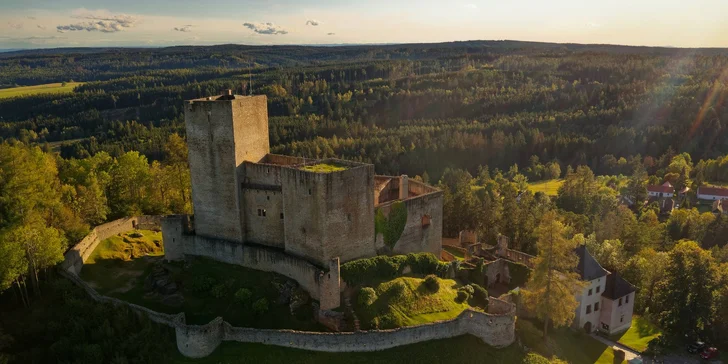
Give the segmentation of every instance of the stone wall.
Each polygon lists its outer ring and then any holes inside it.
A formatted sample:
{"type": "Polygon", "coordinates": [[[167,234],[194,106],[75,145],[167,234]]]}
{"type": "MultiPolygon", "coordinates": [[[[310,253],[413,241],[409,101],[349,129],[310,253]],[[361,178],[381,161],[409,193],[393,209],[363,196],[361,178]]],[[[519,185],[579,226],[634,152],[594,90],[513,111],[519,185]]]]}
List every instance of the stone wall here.
{"type": "MultiPolygon", "coordinates": [[[[119,219],[98,227],[72,250],[79,253],[67,255],[59,270],[60,274],[85,290],[90,297],[96,301],[126,306],[136,312],[146,315],[153,321],[174,328],[178,350],[187,357],[198,358],[208,356],[224,341],[233,341],[274,345],[307,350],[333,352],[376,351],[425,341],[448,338],[469,334],[476,336],[490,346],[503,347],[512,344],[515,339],[515,306],[495,298],[490,298],[488,313],[468,309],[452,320],[390,330],[327,333],[321,332],[304,332],[289,330],[269,330],[233,327],[219,317],[204,325],[187,325],[184,313],[164,314],[114,298],[101,295],[79,277],[74,268],[77,260],[83,264],[83,252],[89,249],[101,236],[106,237],[129,230],[135,226],[151,228],[158,219],[151,217],[119,219]]],[[[237,264],[241,261],[255,269],[277,271],[291,268],[290,275],[305,276],[310,268],[305,266],[306,262],[267,248],[258,248],[185,234],[187,216],[178,215],[165,217],[161,222],[163,230],[168,237],[172,228],[179,227],[171,247],[165,246],[165,253],[190,251],[222,261],[237,264]]],[[[318,270],[313,279],[326,295],[335,293],[338,300],[338,285],[333,285],[338,279],[338,260],[331,260],[328,273],[318,270]]]]}
{"type": "Polygon", "coordinates": [[[118,219],[98,226],[91,230],[89,234],[64,254],[64,260],[61,264],[61,268],[75,274],[80,274],[82,268],[84,263],[92,253],[100,242],[112,236],[132,230],[136,228],[142,229],[155,230],[160,228],[161,217],[157,216],[138,216],[118,219]]]}
{"type": "Polygon", "coordinates": [[[245,241],[280,248],[285,248],[283,195],[281,185],[281,166],[268,164],[244,163],[243,198],[243,209],[245,232],[245,241]]]}
{"type": "Polygon", "coordinates": [[[338,270],[338,258],[335,264],[327,264],[328,272],[325,268],[313,264],[306,260],[280,250],[251,244],[242,244],[185,233],[183,226],[185,217],[180,215],[164,217],[162,224],[165,247],[165,260],[183,260],[185,255],[201,256],[222,262],[241,266],[262,271],[278,273],[296,281],[315,299],[319,301],[322,310],[332,309],[340,306],[340,280],[338,270]]]}
{"type": "MultiPolygon", "coordinates": [[[[442,209],[443,199],[443,195],[441,191],[431,193],[411,198],[401,201],[407,207],[407,220],[403,231],[399,239],[392,250],[394,254],[402,254],[422,252],[428,252],[440,257],[440,252],[442,248],[442,220],[443,214],[442,209]],[[424,225],[425,215],[429,224],[424,225]]],[[[381,210],[384,215],[388,216],[394,203],[398,201],[393,201],[378,206],[377,209],[381,210]]],[[[384,249],[384,242],[379,235],[377,238],[377,249],[384,249]]]]}
{"type": "Polygon", "coordinates": [[[267,105],[266,96],[245,97],[237,96],[231,100],[219,100],[215,98],[207,98],[188,101],[185,107],[185,118],[192,189],[192,197],[195,213],[195,229],[199,235],[240,242],[244,239],[243,215],[240,207],[242,200],[239,177],[244,161],[259,162],[269,151],[267,105]]]}

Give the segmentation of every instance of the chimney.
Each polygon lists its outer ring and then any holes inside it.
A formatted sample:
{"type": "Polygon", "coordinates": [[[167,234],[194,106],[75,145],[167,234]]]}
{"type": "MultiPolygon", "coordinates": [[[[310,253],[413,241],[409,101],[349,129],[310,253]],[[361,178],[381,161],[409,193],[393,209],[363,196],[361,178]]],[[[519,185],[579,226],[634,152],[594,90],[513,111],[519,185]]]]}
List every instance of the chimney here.
{"type": "Polygon", "coordinates": [[[400,178],[399,195],[399,199],[402,200],[406,199],[409,197],[408,184],[408,176],[406,175],[401,175],[400,178]]]}

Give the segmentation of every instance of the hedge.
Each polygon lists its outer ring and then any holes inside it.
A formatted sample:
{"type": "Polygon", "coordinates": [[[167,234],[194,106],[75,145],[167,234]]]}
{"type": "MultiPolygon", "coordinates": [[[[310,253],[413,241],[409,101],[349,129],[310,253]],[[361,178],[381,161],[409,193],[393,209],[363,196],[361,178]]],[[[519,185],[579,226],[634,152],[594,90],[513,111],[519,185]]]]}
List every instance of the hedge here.
{"type": "Polygon", "coordinates": [[[388,256],[379,256],[352,261],[341,265],[341,278],[348,284],[354,286],[365,284],[369,282],[390,280],[402,275],[403,270],[408,266],[411,268],[413,274],[422,275],[434,274],[440,277],[444,277],[447,273],[449,267],[449,263],[439,261],[432,253],[411,253],[406,255],[388,256]]]}
{"type": "Polygon", "coordinates": [[[519,263],[508,261],[510,277],[510,281],[509,288],[524,287],[528,281],[531,273],[531,269],[524,265],[519,263]]]}

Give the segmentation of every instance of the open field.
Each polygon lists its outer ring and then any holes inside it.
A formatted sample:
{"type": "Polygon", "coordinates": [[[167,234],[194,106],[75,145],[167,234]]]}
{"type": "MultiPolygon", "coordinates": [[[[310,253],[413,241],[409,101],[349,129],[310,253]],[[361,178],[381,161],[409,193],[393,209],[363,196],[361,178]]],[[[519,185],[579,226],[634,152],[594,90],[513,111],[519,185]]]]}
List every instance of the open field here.
{"type": "Polygon", "coordinates": [[[467,302],[459,303],[455,301],[457,290],[460,286],[455,280],[447,279],[439,279],[440,287],[437,292],[430,292],[423,283],[424,279],[411,277],[401,277],[374,286],[377,296],[376,300],[369,306],[365,307],[357,303],[355,309],[363,328],[373,328],[377,325],[383,329],[417,325],[425,323],[451,319],[457,316],[464,310],[470,306],[467,302]]]}
{"type": "Polygon", "coordinates": [[[624,333],[611,337],[610,339],[637,350],[642,351],[646,350],[649,342],[661,335],[661,331],[646,319],[640,316],[633,316],[632,320],[632,324],[629,330],[624,333]]]}
{"type": "Polygon", "coordinates": [[[562,179],[555,179],[549,180],[540,181],[529,183],[528,189],[534,193],[542,192],[549,196],[554,196],[557,194],[559,187],[563,184],[564,180],[562,179]]]}
{"type": "Polygon", "coordinates": [[[84,84],[81,82],[67,82],[65,86],[61,83],[55,83],[31,86],[24,86],[4,89],[0,89],[0,99],[22,96],[29,96],[43,94],[49,94],[68,93],[72,92],[75,87],[84,84]]]}

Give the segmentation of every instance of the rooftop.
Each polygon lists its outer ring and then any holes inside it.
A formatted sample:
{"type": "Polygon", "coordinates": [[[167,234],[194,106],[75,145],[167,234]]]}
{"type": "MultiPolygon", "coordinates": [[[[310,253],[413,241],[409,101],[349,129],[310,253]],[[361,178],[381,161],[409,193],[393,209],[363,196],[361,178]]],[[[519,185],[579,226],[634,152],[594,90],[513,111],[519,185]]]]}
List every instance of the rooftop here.
{"type": "Polygon", "coordinates": [[[588,251],[585,245],[580,245],[582,246],[577,247],[575,251],[579,259],[577,267],[577,273],[579,273],[582,279],[582,280],[589,281],[602,277],[606,276],[608,273],[593,257],[588,251]]]}
{"type": "Polygon", "coordinates": [[[349,166],[342,165],[329,162],[319,162],[319,163],[303,165],[299,167],[302,170],[318,173],[329,173],[341,171],[345,170],[349,168],[349,166]]]}
{"type": "Polygon", "coordinates": [[[602,296],[613,300],[628,295],[628,294],[636,291],[635,287],[633,286],[619,275],[616,271],[615,273],[609,274],[607,278],[605,289],[602,296]]]}

